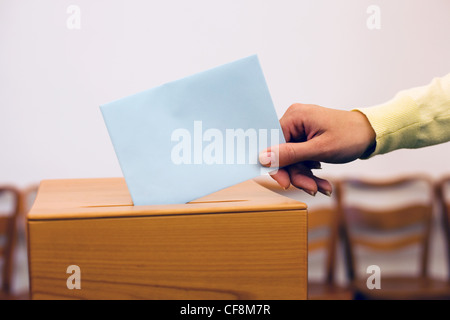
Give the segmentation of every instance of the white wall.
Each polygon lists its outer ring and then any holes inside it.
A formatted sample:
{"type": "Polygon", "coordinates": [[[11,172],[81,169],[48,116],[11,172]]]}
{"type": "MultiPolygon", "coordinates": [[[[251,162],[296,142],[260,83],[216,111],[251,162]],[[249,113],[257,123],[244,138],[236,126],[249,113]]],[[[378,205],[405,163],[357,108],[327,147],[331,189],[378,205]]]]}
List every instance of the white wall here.
{"type": "MultiPolygon", "coordinates": [[[[399,90],[428,83],[432,78],[450,72],[450,2],[446,0],[370,0],[321,1],[279,0],[188,0],[143,1],[131,0],[0,0],[0,183],[12,183],[23,186],[45,179],[118,176],[122,175],[98,107],[103,103],[209,68],[252,54],[258,53],[279,117],[294,102],[314,103],[329,107],[345,109],[376,104],[388,100],[399,90]],[[381,30],[369,30],[366,25],[368,5],[379,5],[381,12],[381,30]],[[66,23],[70,15],[66,11],[69,5],[78,5],[81,11],[81,29],[69,30],[66,23]]],[[[369,160],[343,165],[325,165],[324,175],[353,175],[380,176],[419,171],[436,176],[449,172],[450,144],[446,144],[419,150],[403,150],[369,160]]]]}

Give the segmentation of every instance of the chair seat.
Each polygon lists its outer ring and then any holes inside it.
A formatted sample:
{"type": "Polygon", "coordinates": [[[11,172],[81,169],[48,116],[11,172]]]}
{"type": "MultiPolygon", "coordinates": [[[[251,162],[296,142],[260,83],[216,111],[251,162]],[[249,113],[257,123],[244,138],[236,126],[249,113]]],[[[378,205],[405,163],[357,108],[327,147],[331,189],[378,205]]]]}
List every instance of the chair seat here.
{"type": "Polygon", "coordinates": [[[381,277],[381,289],[368,289],[366,283],[366,279],[360,279],[353,284],[356,298],[365,299],[399,300],[450,300],[450,282],[430,278],[420,277],[381,277]]]}
{"type": "Polygon", "coordinates": [[[353,297],[353,292],[348,288],[334,285],[330,285],[322,283],[314,282],[308,282],[308,299],[311,300],[351,300],[353,297]]]}

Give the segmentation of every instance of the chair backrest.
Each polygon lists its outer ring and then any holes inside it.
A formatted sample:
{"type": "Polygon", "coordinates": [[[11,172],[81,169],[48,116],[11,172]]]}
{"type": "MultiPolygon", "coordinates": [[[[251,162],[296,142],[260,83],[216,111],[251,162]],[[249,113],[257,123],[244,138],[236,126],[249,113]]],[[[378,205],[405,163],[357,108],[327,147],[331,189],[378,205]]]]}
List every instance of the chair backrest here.
{"type": "Polygon", "coordinates": [[[0,281],[1,281],[0,292],[7,294],[11,292],[12,273],[13,265],[13,258],[16,230],[16,219],[19,213],[21,197],[20,191],[13,187],[9,186],[0,186],[0,237],[2,241],[0,241],[0,259],[2,262],[2,267],[0,281]]]}
{"type": "Polygon", "coordinates": [[[308,210],[308,252],[311,253],[320,250],[325,250],[325,283],[330,285],[334,283],[335,279],[336,254],[338,238],[338,227],[339,225],[338,220],[339,216],[337,211],[337,207],[320,207],[308,210]],[[313,231],[325,231],[318,234],[313,231]]]}
{"type": "Polygon", "coordinates": [[[18,217],[17,218],[17,227],[19,235],[20,240],[23,240],[26,236],[26,219],[27,215],[31,208],[37,195],[38,185],[33,184],[21,190],[21,200],[18,217]]]}
{"type": "Polygon", "coordinates": [[[418,245],[420,250],[419,259],[419,270],[420,276],[426,276],[428,272],[428,264],[430,231],[432,220],[434,198],[433,185],[430,179],[424,176],[407,176],[383,181],[375,180],[347,179],[339,181],[340,194],[339,199],[340,214],[342,218],[342,229],[346,255],[348,277],[353,280],[357,277],[356,270],[357,260],[356,253],[357,249],[361,248],[384,253],[390,252],[414,245],[418,245]],[[420,191],[416,190],[412,193],[411,188],[416,188],[420,187],[420,191]]]}
{"type": "Polygon", "coordinates": [[[447,256],[448,280],[450,283],[450,175],[443,178],[437,182],[437,194],[440,210],[441,208],[441,214],[442,224],[445,236],[446,242],[447,256]]]}

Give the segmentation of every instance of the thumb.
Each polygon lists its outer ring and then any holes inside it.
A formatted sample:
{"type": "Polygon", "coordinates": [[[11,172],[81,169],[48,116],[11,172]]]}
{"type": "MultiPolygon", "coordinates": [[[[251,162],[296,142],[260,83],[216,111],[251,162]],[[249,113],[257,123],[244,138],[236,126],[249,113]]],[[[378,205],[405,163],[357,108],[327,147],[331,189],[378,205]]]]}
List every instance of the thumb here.
{"type": "Polygon", "coordinates": [[[266,167],[283,167],[300,162],[312,160],[320,161],[317,158],[319,154],[319,150],[317,147],[317,143],[312,139],[305,142],[291,142],[278,145],[270,147],[266,149],[259,154],[259,160],[262,165],[266,167]]]}

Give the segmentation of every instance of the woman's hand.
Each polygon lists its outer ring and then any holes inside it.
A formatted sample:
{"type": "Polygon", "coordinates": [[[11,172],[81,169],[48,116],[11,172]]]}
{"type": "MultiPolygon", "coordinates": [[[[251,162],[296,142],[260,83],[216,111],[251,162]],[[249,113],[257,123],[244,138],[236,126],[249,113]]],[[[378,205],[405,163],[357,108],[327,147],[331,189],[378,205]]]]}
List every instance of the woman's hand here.
{"type": "Polygon", "coordinates": [[[318,191],[328,195],[332,193],[332,185],[327,181],[316,177],[311,170],[320,168],[320,162],[333,163],[343,163],[350,162],[374,151],[376,135],[365,115],[357,111],[345,111],[326,108],[316,105],[292,104],[280,120],[280,124],[287,143],[267,149],[260,154],[259,159],[261,164],[267,167],[279,165],[280,169],[275,174],[271,175],[284,189],[292,184],[314,196],[318,191]]]}

